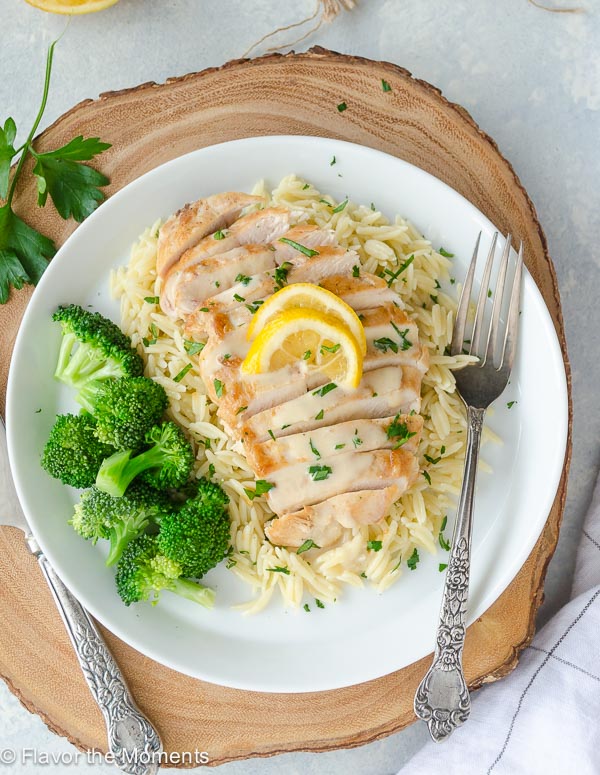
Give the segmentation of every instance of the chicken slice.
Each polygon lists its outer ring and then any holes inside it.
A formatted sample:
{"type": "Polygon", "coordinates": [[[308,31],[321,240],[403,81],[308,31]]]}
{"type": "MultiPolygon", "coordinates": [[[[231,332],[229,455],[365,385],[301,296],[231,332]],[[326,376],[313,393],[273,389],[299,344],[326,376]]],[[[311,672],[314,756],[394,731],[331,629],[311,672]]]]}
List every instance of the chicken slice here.
{"type": "MultiPolygon", "coordinates": [[[[240,246],[261,245],[264,250],[271,249],[266,246],[289,228],[291,216],[291,212],[283,208],[270,208],[251,213],[239,219],[232,224],[227,234],[209,236],[200,241],[196,246],[186,251],[170,269],[164,278],[164,282],[160,292],[160,304],[164,312],[171,317],[176,317],[175,292],[181,282],[185,280],[184,274],[210,257],[228,252],[240,246]],[[222,236],[221,240],[215,237],[222,236]]],[[[254,275],[257,271],[257,267],[245,273],[254,275]]]]}
{"type": "Polygon", "coordinates": [[[293,262],[298,257],[299,251],[291,245],[280,241],[286,239],[297,243],[308,249],[315,249],[326,246],[332,246],[336,244],[336,239],[335,232],[330,229],[320,229],[317,225],[300,224],[293,227],[280,237],[274,244],[277,264],[281,264],[287,261],[293,262]]]}
{"type": "Polygon", "coordinates": [[[209,296],[219,287],[227,288],[234,284],[238,275],[258,270],[263,271],[274,268],[273,252],[267,247],[253,244],[234,248],[226,252],[214,255],[186,270],[177,273],[177,278],[172,279],[169,288],[169,306],[163,304],[163,310],[173,318],[184,318],[200,307],[209,296]]]}
{"type": "Polygon", "coordinates": [[[423,425],[423,418],[419,415],[402,414],[383,418],[353,420],[319,428],[312,431],[286,436],[256,444],[246,444],[246,458],[257,476],[263,478],[269,477],[273,472],[297,463],[314,463],[316,456],[315,449],[322,458],[331,458],[353,450],[365,452],[377,449],[388,449],[400,444],[406,451],[413,452],[417,449],[423,425]]]}
{"type": "Polygon", "coordinates": [[[203,237],[226,227],[238,218],[243,208],[261,201],[260,197],[238,192],[224,192],[186,205],[167,220],[160,229],[157,250],[157,269],[159,276],[164,276],[186,250],[198,244],[203,237]]]}
{"type": "Polygon", "coordinates": [[[417,478],[419,471],[418,462],[414,454],[400,448],[393,450],[376,450],[358,453],[354,451],[347,452],[336,457],[314,459],[310,464],[300,463],[273,472],[268,480],[274,487],[267,493],[267,500],[271,509],[278,515],[286,514],[323,501],[336,495],[364,490],[376,490],[395,485],[401,494],[406,491],[417,478]]]}
{"type": "Polygon", "coordinates": [[[293,548],[299,547],[310,538],[319,548],[328,548],[337,543],[342,536],[344,528],[351,528],[366,524],[375,524],[389,514],[391,506],[400,496],[400,489],[395,485],[376,490],[365,490],[337,495],[324,501],[272,520],[265,527],[266,536],[273,544],[293,548]]]}
{"type": "Polygon", "coordinates": [[[303,394],[296,398],[259,412],[250,417],[242,424],[241,435],[246,445],[266,441],[270,436],[269,430],[277,437],[301,433],[325,426],[350,420],[386,417],[400,413],[418,412],[420,407],[420,391],[422,375],[418,369],[407,367],[388,367],[365,373],[358,387],[346,390],[338,387],[329,390],[326,386],[303,394]]]}
{"type": "Polygon", "coordinates": [[[365,272],[361,268],[359,277],[350,276],[343,274],[329,276],[320,283],[323,287],[339,296],[350,306],[356,310],[375,308],[382,304],[389,302],[396,304],[401,307],[403,306],[400,296],[388,286],[385,280],[372,274],[365,272]]]}

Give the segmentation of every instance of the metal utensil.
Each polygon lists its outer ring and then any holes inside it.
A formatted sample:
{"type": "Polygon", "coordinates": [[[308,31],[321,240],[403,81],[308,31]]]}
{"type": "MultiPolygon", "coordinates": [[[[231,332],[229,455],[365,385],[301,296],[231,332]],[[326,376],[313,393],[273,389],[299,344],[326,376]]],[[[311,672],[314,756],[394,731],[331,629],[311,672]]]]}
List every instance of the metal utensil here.
{"type": "Polygon", "coordinates": [[[9,465],[4,422],[0,419],[0,524],[18,528],[24,532],[27,545],[37,560],[49,586],[74,648],[81,668],[91,692],[105,719],[109,748],[115,764],[122,770],[133,775],[154,775],[158,770],[162,745],[157,732],[133,701],[120,670],[93,621],[83,607],[66,588],[42,552],[30,530],[17,497],[9,465]]]}
{"type": "MultiPolygon", "coordinates": [[[[457,389],[467,409],[467,445],[462,486],[445,581],[433,663],[417,689],[414,704],[415,714],[428,724],[430,734],[434,741],[441,742],[469,717],[470,699],[462,668],[462,659],[468,594],[474,490],[483,422],[486,410],[502,393],[509,380],[516,348],[523,261],[523,247],[521,243],[512,280],[508,281],[508,268],[511,251],[511,234],[506,238],[493,294],[488,290],[498,237],[495,233],[490,247],[479,294],[468,353],[478,357],[480,361],[455,372],[457,389]],[[485,324],[487,300],[492,295],[493,301],[489,322],[485,324]],[[506,322],[501,322],[501,314],[508,298],[509,294],[506,322]]],[[[466,326],[481,235],[477,239],[472,259],[458,305],[451,346],[451,355],[464,352],[466,326]]]]}

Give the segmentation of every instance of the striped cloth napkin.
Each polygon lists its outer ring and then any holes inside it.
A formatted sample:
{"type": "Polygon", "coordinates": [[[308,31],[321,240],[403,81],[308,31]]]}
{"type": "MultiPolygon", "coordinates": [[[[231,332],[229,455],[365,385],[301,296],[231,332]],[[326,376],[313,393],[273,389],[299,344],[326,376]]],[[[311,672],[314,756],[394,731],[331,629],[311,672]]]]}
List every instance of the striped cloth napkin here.
{"type": "Polygon", "coordinates": [[[471,715],[467,723],[456,730],[446,742],[439,744],[428,742],[401,771],[401,775],[475,775],[598,775],[600,771],[600,482],[599,478],[580,540],[571,599],[535,637],[529,648],[522,653],[518,667],[506,679],[483,688],[473,696],[471,715]]]}

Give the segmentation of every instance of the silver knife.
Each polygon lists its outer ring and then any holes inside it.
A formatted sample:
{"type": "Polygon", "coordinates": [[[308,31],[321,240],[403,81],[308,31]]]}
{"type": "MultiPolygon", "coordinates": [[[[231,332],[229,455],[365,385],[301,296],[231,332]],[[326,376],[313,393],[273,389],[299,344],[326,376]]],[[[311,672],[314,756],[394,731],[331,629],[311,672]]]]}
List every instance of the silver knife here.
{"type": "Polygon", "coordinates": [[[0,526],[4,525],[19,528],[24,532],[27,545],[36,558],[49,586],[74,648],[82,671],[92,694],[103,715],[106,725],[111,759],[122,771],[136,775],[155,775],[158,771],[161,757],[162,745],[159,735],[134,702],[119,668],[89,614],[64,585],[41,550],[30,530],[16,493],[9,465],[5,426],[0,417],[0,526]]]}

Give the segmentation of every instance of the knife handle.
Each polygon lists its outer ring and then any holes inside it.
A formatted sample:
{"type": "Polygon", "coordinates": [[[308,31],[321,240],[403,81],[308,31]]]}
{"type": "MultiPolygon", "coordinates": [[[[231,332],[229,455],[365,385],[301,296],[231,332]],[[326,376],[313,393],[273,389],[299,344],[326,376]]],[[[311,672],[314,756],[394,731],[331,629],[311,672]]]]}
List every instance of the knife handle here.
{"type": "Polygon", "coordinates": [[[116,766],[132,775],[156,775],[161,759],[162,746],[158,733],[137,707],[130,694],[120,670],[92,619],[82,606],[68,590],[58,576],[43,553],[38,549],[34,552],[54,598],[76,653],[81,668],[91,692],[103,715],[107,729],[109,750],[116,766]]]}

